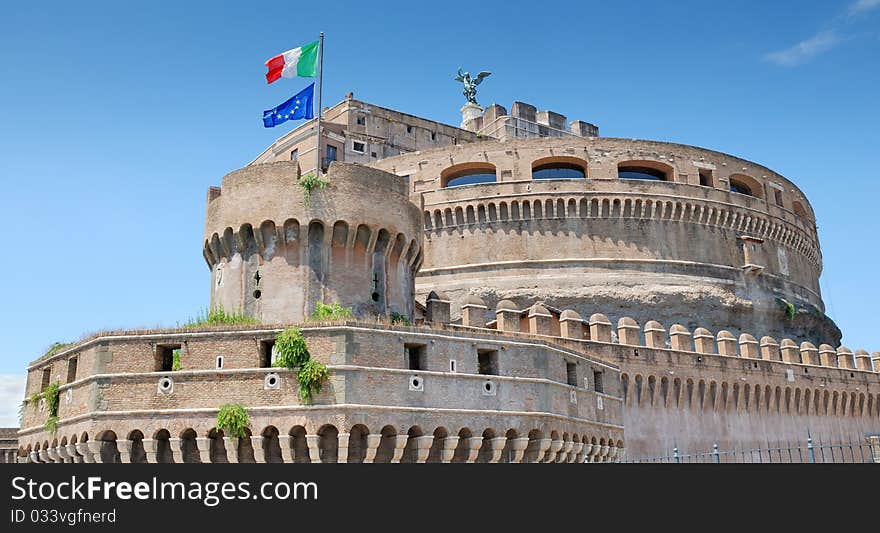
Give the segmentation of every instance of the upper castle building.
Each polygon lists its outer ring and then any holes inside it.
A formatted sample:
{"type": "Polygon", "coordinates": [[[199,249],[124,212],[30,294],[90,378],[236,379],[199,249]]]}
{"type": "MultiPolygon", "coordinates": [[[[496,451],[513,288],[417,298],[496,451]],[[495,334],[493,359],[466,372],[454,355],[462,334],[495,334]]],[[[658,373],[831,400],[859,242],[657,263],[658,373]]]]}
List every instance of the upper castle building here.
{"type": "Polygon", "coordinates": [[[465,114],[459,128],[348,98],[325,111],[319,152],[312,121],[281,137],[247,166],[228,174],[208,192],[202,253],[211,273],[210,303],[258,318],[262,325],[102,333],[35,360],[28,368],[27,397],[59,383],[58,429],[47,433],[45,401],[28,402],[19,439],[19,460],[38,462],[592,462],[658,456],[675,446],[684,451],[748,448],[811,436],[832,443],[860,441],[880,431],[880,354],[840,347],[841,332],[825,313],[819,286],[822,263],[813,210],[794,182],[761,165],[728,154],[680,144],[600,137],[597,126],[519,102],[465,114]],[[276,332],[299,323],[313,358],[330,368],[329,381],[311,406],[298,399],[295,373],[270,366],[276,332]],[[226,402],[244,403],[252,410],[247,439],[233,439],[216,429],[217,407],[226,402]],[[331,323],[307,322],[318,301],[352,307],[354,319],[331,323]],[[305,195],[298,178],[321,167],[330,185],[305,195]],[[405,317],[414,325],[388,322],[388,316],[405,317]],[[172,366],[172,352],[180,353],[180,369],[172,366]]]}
{"type": "MultiPolygon", "coordinates": [[[[351,95],[325,112],[328,131],[323,142],[324,159],[360,163],[404,177],[413,204],[423,208],[424,262],[416,279],[416,293],[422,301],[431,290],[443,290],[458,307],[470,293],[492,303],[509,298],[523,308],[536,300],[588,314],[597,308],[613,317],[630,316],[639,321],[651,320],[742,332],[757,331],[770,335],[838,345],[842,334],[824,311],[819,284],[822,261],[813,211],[807,199],[792,181],[764,166],[720,152],[672,143],[598,137],[597,126],[516,101],[509,112],[495,103],[460,129],[358,101],[351,95]]],[[[314,169],[314,127],[310,122],[281,137],[249,166],[272,161],[298,161],[303,174],[314,169]]]]}

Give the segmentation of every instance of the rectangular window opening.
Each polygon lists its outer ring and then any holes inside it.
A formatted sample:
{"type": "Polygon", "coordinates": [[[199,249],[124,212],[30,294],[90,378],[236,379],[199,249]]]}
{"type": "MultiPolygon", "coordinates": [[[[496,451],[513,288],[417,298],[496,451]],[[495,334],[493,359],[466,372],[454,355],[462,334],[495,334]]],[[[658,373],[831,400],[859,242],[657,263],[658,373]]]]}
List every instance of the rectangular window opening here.
{"type": "Polygon", "coordinates": [[[602,382],[603,375],[603,371],[594,371],[593,376],[594,388],[595,392],[604,393],[603,380],[602,382]]]}
{"type": "Polygon", "coordinates": [[[298,159],[298,149],[295,149],[290,152],[290,161],[297,161],[298,159]]]}
{"type": "Polygon", "coordinates": [[[783,206],[782,191],[774,188],[774,197],[776,205],[781,206],[779,207],[783,206]]]}
{"type": "Polygon", "coordinates": [[[156,345],[155,362],[155,371],[168,372],[173,371],[174,361],[174,352],[181,349],[181,344],[177,344],[173,345],[156,345]]]}
{"type": "Polygon", "coordinates": [[[712,179],[712,172],[709,170],[699,170],[699,180],[701,186],[709,187],[713,186],[712,179]]]}
{"type": "Polygon", "coordinates": [[[332,145],[326,145],[326,155],[325,162],[328,166],[332,162],[337,160],[337,147],[332,145]]]}
{"type": "Polygon", "coordinates": [[[47,387],[50,383],[51,377],[51,367],[50,367],[43,370],[42,372],[41,391],[47,387]]]}
{"type": "Polygon", "coordinates": [[[405,346],[405,351],[409,370],[427,370],[426,353],[426,344],[421,344],[407,343],[405,346]]]}
{"type": "Polygon", "coordinates": [[[356,120],[358,126],[359,125],[365,125],[365,116],[358,116],[356,120]]]}
{"type": "Polygon", "coordinates": [[[260,368],[270,368],[276,359],[275,340],[271,339],[260,341],[260,368]]]}
{"type": "Polygon", "coordinates": [[[353,151],[360,153],[365,153],[365,144],[361,142],[359,142],[353,141],[352,148],[353,151]]]}
{"type": "Polygon", "coordinates": [[[577,386],[578,383],[577,378],[577,367],[576,363],[566,362],[567,384],[573,386],[577,386]]]}
{"type": "Polygon", "coordinates": [[[70,383],[76,380],[77,366],[77,357],[73,357],[68,360],[67,377],[67,383],[70,383]]]}
{"type": "Polygon", "coordinates": [[[478,352],[478,373],[486,375],[499,375],[498,362],[498,354],[497,350],[479,349],[478,352]]]}

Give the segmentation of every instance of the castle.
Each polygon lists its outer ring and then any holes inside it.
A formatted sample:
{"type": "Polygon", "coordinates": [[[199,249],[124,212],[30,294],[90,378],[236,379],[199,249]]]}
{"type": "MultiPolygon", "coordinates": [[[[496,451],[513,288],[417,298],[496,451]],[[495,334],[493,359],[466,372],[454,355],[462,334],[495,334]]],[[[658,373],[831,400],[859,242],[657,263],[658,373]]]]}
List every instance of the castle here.
{"type": "Polygon", "coordinates": [[[247,166],[229,174],[208,191],[203,256],[210,270],[210,304],[258,318],[261,324],[100,333],[31,362],[17,460],[29,462],[609,462],[657,456],[672,448],[688,451],[747,448],[810,436],[830,443],[863,442],[880,432],[880,354],[840,347],[841,332],[825,314],[819,287],[822,260],[813,212],[805,195],[790,180],[761,165],[723,153],[672,143],[598,137],[597,126],[515,101],[512,107],[465,105],[458,128],[355,100],[352,95],[325,111],[320,154],[316,151],[313,120],[281,137],[247,166]],[[328,366],[329,379],[310,405],[298,398],[296,373],[272,366],[276,334],[298,323],[312,358],[328,366]],[[218,406],[233,401],[247,406],[251,415],[243,439],[217,429],[218,406]],[[325,323],[307,320],[319,301],[351,308],[353,317],[325,323]],[[57,428],[45,426],[49,408],[38,393],[58,382],[57,428]],[[326,170],[327,188],[305,190],[298,178],[326,170]]]}

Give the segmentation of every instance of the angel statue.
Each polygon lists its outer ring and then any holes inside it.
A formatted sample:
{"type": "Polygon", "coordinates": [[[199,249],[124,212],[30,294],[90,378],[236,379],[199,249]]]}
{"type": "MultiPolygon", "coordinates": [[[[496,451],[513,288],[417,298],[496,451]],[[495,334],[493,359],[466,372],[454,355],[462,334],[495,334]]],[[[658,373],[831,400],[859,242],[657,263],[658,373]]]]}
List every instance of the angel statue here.
{"type": "Polygon", "coordinates": [[[484,78],[488,77],[492,72],[482,71],[474,78],[471,78],[468,72],[463,73],[461,67],[458,70],[458,75],[454,78],[455,80],[463,83],[463,94],[469,103],[477,104],[476,99],[476,86],[480,84],[484,78]]]}

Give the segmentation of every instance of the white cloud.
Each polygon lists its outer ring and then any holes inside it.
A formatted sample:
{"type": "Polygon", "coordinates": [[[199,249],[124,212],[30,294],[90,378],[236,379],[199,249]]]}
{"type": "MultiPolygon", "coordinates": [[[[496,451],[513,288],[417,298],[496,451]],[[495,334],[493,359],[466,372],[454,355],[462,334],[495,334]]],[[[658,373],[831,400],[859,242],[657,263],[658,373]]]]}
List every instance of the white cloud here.
{"type": "MultiPolygon", "coordinates": [[[[768,53],[765,58],[774,63],[784,66],[793,66],[801,64],[811,59],[817,55],[829,50],[841,42],[837,35],[833,30],[821,32],[788,48],[774,52],[768,53]]],[[[880,0],[861,0],[868,1],[880,3],[880,0]]]]}
{"type": "Polygon", "coordinates": [[[19,407],[24,397],[26,375],[8,374],[0,374],[0,427],[19,427],[18,413],[19,407]]]}
{"type": "Polygon", "coordinates": [[[880,0],[857,0],[848,6],[847,14],[851,16],[855,16],[863,14],[876,8],[880,7],[880,0]]]}

